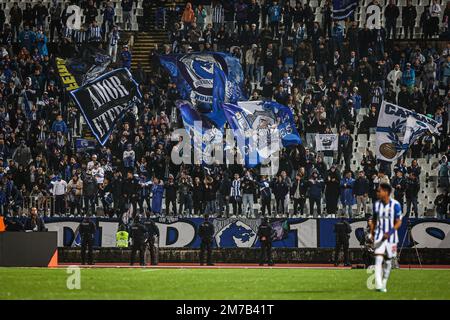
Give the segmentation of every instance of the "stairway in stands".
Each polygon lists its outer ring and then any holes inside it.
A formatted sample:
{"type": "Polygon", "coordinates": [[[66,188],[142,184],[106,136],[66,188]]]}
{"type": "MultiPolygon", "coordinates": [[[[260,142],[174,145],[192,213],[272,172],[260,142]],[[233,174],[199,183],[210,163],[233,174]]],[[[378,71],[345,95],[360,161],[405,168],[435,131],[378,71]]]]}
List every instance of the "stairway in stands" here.
{"type": "MultiPolygon", "coordinates": [[[[157,45],[160,49],[163,44],[169,44],[168,34],[168,30],[155,29],[155,7],[152,6],[150,16],[144,16],[139,19],[145,19],[149,26],[150,31],[140,31],[135,33],[135,37],[134,42],[132,49],[133,58],[132,61],[132,69],[136,69],[139,62],[146,73],[151,72],[151,68],[150,64],[149,57],[150,50],[155,48],[157,45]]],[[[183,8],[185,4],[185,0],[175,0],[176,5],[183,8]]],[[[167,10],[170,6],[172,2],[167,1],[163,3],[167,10]]],[[[167,18],[166,21],[166,29],[167,27],[167,18]]]]}
{"type": "Polygon", "coordinates": [[[148,32],[144,32],[140,31],[135,34],[134,43],[132,49],[132,70],[136,69],[139,62],[146,73],[151,72],[151,69],[149,57],[150,51],[156,47],[156,46],[161,47],[163,44],[168,43],[167,31],[161,30],[152,30],[148,32]]]}

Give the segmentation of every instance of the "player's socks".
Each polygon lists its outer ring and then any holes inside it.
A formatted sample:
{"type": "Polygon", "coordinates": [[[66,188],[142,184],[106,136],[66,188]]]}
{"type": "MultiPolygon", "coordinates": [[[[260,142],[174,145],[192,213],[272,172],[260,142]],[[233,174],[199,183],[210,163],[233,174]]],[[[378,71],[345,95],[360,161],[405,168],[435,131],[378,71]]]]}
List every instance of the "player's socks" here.
{"type": "Polygon", "coordinates": [[[382,271],[383,257],[378,255],[376,256],[375,257],[375,284],[376,290],[381,290],[382,288],[382,271]]]}
{"type": "Polygon", "coordinates": [[[384,262],[383,273],[383,277],[382,286],[385,290],[386,288],[387,282],[390,275],[390,274],[392,267],[392,260],[390,259],[386,259],[384,262]]]}

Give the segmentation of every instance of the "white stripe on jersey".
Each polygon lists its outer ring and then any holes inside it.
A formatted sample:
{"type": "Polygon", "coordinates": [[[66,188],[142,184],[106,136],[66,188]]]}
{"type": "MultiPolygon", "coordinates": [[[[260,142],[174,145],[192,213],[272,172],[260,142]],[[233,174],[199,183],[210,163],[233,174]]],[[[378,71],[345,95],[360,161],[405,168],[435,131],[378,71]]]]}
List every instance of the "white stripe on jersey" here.
{"type": "MultiPolygon", "coordinates": [[[[394,228],[395,220],[401,219],[401,209],[400,205],[398,201],[394,199],[390,199],[390,201],[386,205],[380,200],[376,201],[374,205],[374,220],[376,221],[375,236],[375,241],[377,242],[382,240],[384,234],[388,232],[394,228]]],[[[398,243],[398,235],[396,230],[389,238],[388,241],[389,243],[394,244],[398,243]]]]}

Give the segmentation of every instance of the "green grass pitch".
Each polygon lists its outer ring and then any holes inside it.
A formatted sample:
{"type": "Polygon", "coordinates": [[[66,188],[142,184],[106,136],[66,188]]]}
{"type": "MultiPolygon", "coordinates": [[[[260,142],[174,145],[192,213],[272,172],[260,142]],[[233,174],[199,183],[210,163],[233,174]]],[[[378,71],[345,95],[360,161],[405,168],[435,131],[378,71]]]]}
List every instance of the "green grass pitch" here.
{"type": "Polygon", "coordinates": [[[333,269],[197,269],[103,268],[80,269],[80,289],[68,290],[66,281],[70,275],[65,268],[48,269],[44,268],[0,268],[0,299],[218,299],[222,300],[253,299],[412,299],[450,299],[450,270],[428,270],[407,269],[393,270],[388,285],[388,293],[373,292],[367,288],[367,281],[371,282],[370,274],[365,270],[333,269]]]}

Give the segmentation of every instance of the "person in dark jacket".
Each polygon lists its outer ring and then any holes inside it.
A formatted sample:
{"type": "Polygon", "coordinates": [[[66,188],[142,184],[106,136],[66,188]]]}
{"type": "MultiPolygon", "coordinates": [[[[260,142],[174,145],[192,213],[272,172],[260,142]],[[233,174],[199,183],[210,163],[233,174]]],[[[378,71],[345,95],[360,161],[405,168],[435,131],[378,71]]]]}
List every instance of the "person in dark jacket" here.
{"type": "Polygon", "coordinates": [[[341,158],[342,154],[343,155],[345,164],[345,170],[348,171],[350,170],[350,162],[353,150],[353,139],[348,129],[343,129],[339,137],[338,152],[338,158],[337,162],[339,165],[341,158]]]}
{"type": "Polygon", "coordinates": [[[39,232],[43,232],[47,231],[44,221],[41,217],[38,216],[37,209],[36,207],[32,207],[30,211],[30,215],[28,219],[26,221],[24,226],[24,230],[27,231],[39,232]]]}
{"type": "Polygon", "coordinates": [[[408,39],[408,32],[409,34],[409,39],[413,39],[414,33],[414,28],[417,15],[417,12],[415,6],[413,6],[411,0],[407,0],[407,4],[406,6],[402,8],[402,22],[404,29],[405,36],[404,39],[408,39]]]}
{"type": "Polygon", "coordinates": [[[308,192],[310,211],[310,215],[316,218],[321,216],[321,201],[323,189],[323,185],[324,185],[323,181],[318,175],[318,171],[314,170],[308,182],[308,192]],[[314,214],[314,205],[316,205],[317,209],[316,214],[314,214]]]}
{"type": "Polygon", "coordinates": [[[174,180],[173,175],[169,175],[169,177],[168,181],[164,184],[164,188],[166,191],[166,215],[170,215],[170,204],[172,204],[172,209],[175,216],[177,215],[177,193],[178,187],[174,180]]]}
{"type": "Polygon", "coordinates": [[[339,253],[341,246],[344,253],[344,266],[350,266],[349,255],[349,242],[350,234],[352,230],[350,225],[343,217],[334,225],[334,231],[336,235],[336,243],[334,260],[335,262],[335,266],[339,265],[339,253]]]}
{"type": "Polygon", "coordinates": [[[259,265],[263,267],[265,259],[270,267],[274,265],[272,258],[272,228],[267,217],[264,217],[260,226],[259,226],[257,234],[259,238],[261,244],[261,248],[259,265]]]}
{"type": "Polygon", "coordinates": [[[368,199],[369,189],[369,181],[365,175],[364,171],[360,170],[362,171],[359,171],[358,176],[354,183],[353,190],[354,194],[356,198],[357,206],[357,210],[356,215],[358,216],[359,215],[361,211],[360,210],[362,206],[363,212],[367,217],[368,213],[366,203],[368,199]]]}
{"type": "Polygon", "coordinates": [[[399,202],[402,209],[403,211],[404,199],[405,192],[406,186],[406,180],[403,175],[403,171],[399,170],[396,171],[396,176],[392,178],[391,185],[393,187],[394,191],[394,199],[398,201],[399,202]]]}
{"type": "Polygon", "coordinates": [[[124,200],[124,204],[128,208],[131,204],[135,210],[137,208],[136,204],[138,199],[138,194],[139,186],[137,182],[134,178],[133,173],[134,172],[130,171],[128,172],[127,173],[127,178],[123,181],[122,192],[122,196],[124,200]]]}
{"type": "Polygon", "coordinates": [[[328,176],[325,182],[325,196],[327,215],[336,215],[338,208],[338,203],[340,187],[340,178],[335,165],[332,165],[328,173],[328,176]]]}
{"type": "Polygon", "coordinates": [[[273,191],[276,201],[277,214],[284,214],[287,209],[284,205],[284,201],[289,191],[289,187],[285,181],[284,182],[282,176],[278,176],[273,186],[273,191]]]}
{"type": "Polygon", "coordinates": [[[201,240],[200,249],[200,265],[204,266],[204,262],[205,250],[207,255],[206,260],[208,266],[213,266],[212,259],[212,249],[213,239],[215,232],[214,226],[209,220],[209,215],[206,214],[204,218],[204,222],[199,226],[198,230],[198,234],[201,240]]]}
{"type": "Polygon", "coordinates": [[[229,198],[231,186],[231,182],[228,176],[228,174],[225,174],[222,178],[221,180],[219,175],[218,178],[220,181],[218,182],[219,186],[218,193],[218,207],[219,215],[220,217],[224,215],[224,213],[226,217],[229,217],[229,198]]]}
{"type": "Polygon", "coordinates": [[[395,40],[397,32],[396,31],[397,19],[400,15],[400,11],[398,7],[394,2],[394,0],[389,0],[389,4],[386,7],[384,12],[385,20],[386,34],[386,38],[389,39],[392,31],[392,39],[395,40]]]}
{"type": "Polygon", "coordinates": [[[266,215],[266,209],[269,216],[271,215],[271,199],[272,193],[269,180],[268,181],[267,176],[262,176],[262,178],[260,182],[259,183],[259,189],[261,200],[261,211],[262,217],[266,215]]]}
{"type": "Polygon", "coordinates": [[[86,261],[86,250],[88,250],[88,262],[89,266],[94,264],[93,257],[93,249],[94,239],[96,231],[96,226],[93,220],[88,216],[84,217],[79,226],[79,231],[81,239],[81,255],[82,265],[85,265],[86,261]]]}
{"type": "Polygon", "coordinates": [[[145,251],[146,229],[143,223],[142,225],[141,220],[139,215],[136,216],[132,225],[131,228],[132,248],[130,259],[130,265],[133,266],[135,260],[136,252],[139,251],[139,258],[141,266],[145,266],[145,251]]]}
{"type": "Polygon", "coordinates": [[[418,212],[418,194],[420,190],[420,183],[415,173],[411,172],[408,177],[406,183],[406,189],[405,191],[407,208],[406,217],[410,217],[411,208],[411,204],[413,207],[413,209],[415,213],[415,217],[417,218],[419,213],[418,212]]]}
{"type": "Polygon", "coordinates": [[[449,206],[450,196],[449,191],[442,193],[437,196],[434,203],[436,207],[436,211],[438,219],[447,219],[447,218],[449,211],[449,206]]]}
{"type": "Polygon", "coordinates": [[[192,199],[194,210],[194,215],[197,215],[196,216],[200,215],[202,211],[203,199],[203,193],[204,187],[203,183],[200,182],[200,178],[199,177],[195,177],[194,179],[194,183],[192,187],[192,199]]]}
{"type": "Polygon", "coordinates": [[[159,230],[155,223],[152,219],[147,219],[144,223],[144,224],[146,231],[146,242],[150,255],[150,261],[151,265],[157,265],[158,263],[158,254],[157,249],[155,245],[158,240],[159,236],[160,235],[159,230]]]}
{"type": "Polygon", "coordinates": [[[306,180],[304,176],[304,170],[296,175],[296,178],[290,190],[290,195],[293,200],[293,203],[294,215],[303,215],[304,213],[304,209],[306,201],[306,196],[308,184],[307,178],[306,180]]]}

